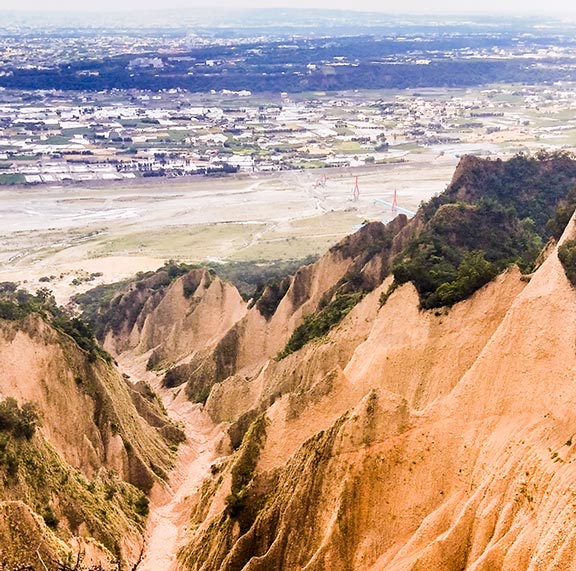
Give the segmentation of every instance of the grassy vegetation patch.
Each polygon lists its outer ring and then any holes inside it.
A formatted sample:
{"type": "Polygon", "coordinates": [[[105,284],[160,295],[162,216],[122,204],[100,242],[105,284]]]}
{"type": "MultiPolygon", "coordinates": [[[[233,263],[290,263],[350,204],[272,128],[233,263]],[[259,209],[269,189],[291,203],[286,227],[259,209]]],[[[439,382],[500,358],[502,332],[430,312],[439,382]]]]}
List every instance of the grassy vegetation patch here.
{"type": "Polygon", "coordinates": [[[323,161],[319,160],[304,160],[306,161],[301,161],[296,165],[298,169],[299,168],[304,169],[323,168],[327,166],[327,163],[323,161]]]}
{"type": "Polygon", "coordinates": [[[231,488],[230,495],[226,497],[226,512],[228,516],[234,519],[239,518],[242,512],[246,507],[246,500],[249,485],[253,479],[260,453],[266,438],[266,430],[268,421],[265,415],[260,415],[253,422],[244,437],[242,445],[238,452],[238,456],[231,470],[231,488]]]}
{"type": "Polygon", "coordinates": [[[165,227],[156,231],[138,232],[116,237],[101,244],[96,253],[100,255],[111,255],[117,253],[137,255],[141,255],[143,250],[153,257],[168,258],[175,256],[175,252],[186,253],[189,259],[204,259],[210,256],[220,256],[224,253],[235,251],[252,240],[253,235],[264,228],[264,224],[215,223],[190,226],[181,226],[165,227]]]}
{"type": "Polygon", "coordinates": [[[338,145],[337,150],[340,152],[347,154],[356,154],[362,152],[362,146],[359,142],[353,141],[344,141],[338,145]]]}
{"type": "Polygon", "coordinates": [[[285,347],[279,354],[277,358],[281,359],[300,349],[311,340],[325,336],[328,332],[344,318],[362,298],[365,294],[361,291],[356,293],[338,294],[333,301],[318,311],[305,317],[303,323],[297,327],[289,339],[285,347]]]}
{"type": "Polygon", "coordinates": [[[24,498],[27,505],[45,520],[46,525],[60,534],[87,532],[99,541],[116,556],[120,556],[120,538],[129,530],[134,534],[143,532],[147,508],[147,499],[143,493],[111,471],[101,470],[94,479],[89,480],[79,471],[70,467],[48,443],[39,434],[29,438],[19,438],[12,434],[0,430],[0,494],[4,497],[24,498]]]}
{"type": "Polygon", "coordinates": [[[54,135],[44,140],[40,140],[38,144],[43,145],[69,145],[70,141],[68,137],[63,136],[59,135],[54,135]]]}

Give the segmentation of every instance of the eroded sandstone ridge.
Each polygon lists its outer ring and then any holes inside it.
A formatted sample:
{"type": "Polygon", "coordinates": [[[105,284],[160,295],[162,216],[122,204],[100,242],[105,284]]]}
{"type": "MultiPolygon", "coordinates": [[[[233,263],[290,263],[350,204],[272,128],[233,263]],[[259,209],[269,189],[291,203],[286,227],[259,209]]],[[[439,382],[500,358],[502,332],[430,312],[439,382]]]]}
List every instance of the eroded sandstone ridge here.
{"type": "MultiPolygon", "coordinates": [[[[188,436],[173,474],[154,483],[147,543],[140,569],[333,571],[355,570],[536,571],[576,567],[576,508],[574,454],[576,426],[576,293],[557,255],[558,244],[575,237],[576,162],[566,155],[542,155],[537,158],[517,157],[509,161],[463,158],[447,191],[423,206],[412,221],[400,215],[389,226],[371,222],[294,275],[272,281],[249,303],[209,270],[182,271],[169,265],[152,275],[143,276],[105,302],[94,318],[102,341],[133,379],[146,378],[161,392],[168,410],[184,422],[188,436]]],[[[49,424],[41,429],[74,461],[98,467],[98,447],[85,445],[80,459],[49,424]]],[[[120,474],[131,481],[125,460],[110,453],[120,474]]],[[[150,447],[134,448],[142,456],[150,447]]]]}
{"type": "Polygon", "coordinates": [[[84,564],[133,565],[138,561],[143,548],[143,533],[148,507],[148,494],[156,481],[163,480],[174,465],[174,448],[184,435],[167,417],[151,388],[143,383],[132,384],[116,369],[110,356],[96,346],[87,332],[70,328],[75,321],[59,314],[58,320],[49,313],[56,310],[49,296],[12,291],[12,284],[3,284],[0,326],[0,499],[0,561],[6,565],[26,564],[38,568],[60,569],[59,565],[77,560],[79,554],[84,555],[84,564]]]}
{"type": "MultiPolygon", "coordinates": [[[[423,207],[412,222],[400,216],[389,227],[371,223],[283,283],[272,283],[261,298],[246,308],[237,299],[227,332],[208,321],[210,341],[200,347],[191,339],[188,359],[178,349],[163,382],[174,395],[205,401],[204,413],[227,433],[207,478],[196,494],[186,499],[189,518],[177,561],[181,569],[214,570],[494,570],[572,569],[576,562],[574,532],[576,508],[573,434],[576,429],[576,317],[576,292],[566,277],[553,244],[545,241],[571,214],[576,166],[568,157],[519,158],[506,162],[464,158],[447,192],[423,207]]],[[[128,353],[169,353],[166,343],[149,344],[152,323],[161,319],[160,305],[146,314],[146,325],[128,353]]],[[[215,316],[226,305],[222,294],[216,299],[201,298],[191,309],[215,316]]],[[[167,296],[183,291],[183,283],[174,282],[167,296]]],[[[569,223],[563,239],[574,236],[574,222],[569,223]]],[[[119,344],[130,335],[108,338],[119,344]]]]}

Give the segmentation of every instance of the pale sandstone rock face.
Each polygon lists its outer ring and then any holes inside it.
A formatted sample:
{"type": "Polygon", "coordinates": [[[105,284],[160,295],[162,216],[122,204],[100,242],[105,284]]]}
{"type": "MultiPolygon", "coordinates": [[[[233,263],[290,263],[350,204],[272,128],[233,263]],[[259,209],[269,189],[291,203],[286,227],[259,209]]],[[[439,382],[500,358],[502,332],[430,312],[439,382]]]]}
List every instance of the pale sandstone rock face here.
{"type": "MultiPolygon", "coordinates": [[[[125,305],[142,305],[136,316],[117,331],[109,331],[104,345],[118,354],[132,349],[136,354],[145,353],[151,350],[156,350],[158,364],[170,365],[189,357],[199,350],[211,346],[220,340],[229,329],[246,314],[246,305],[236,288],[211,275],[207,270],[199,269],[191,272],[175,280],[164,293],[152,294],[148,291],[132,292],[133,298],[128,300],[125,305]]],[[[129,315],[130,307],[123,307],[124,312],[129,315]]]]}
{"type": "Polygon", "coordinates": [[[41,557],[51,570],[71,554],[85,552],[85,562],[110,562],[113,553],[127,565],[134,565],[143,547],[142,522],[128,516],[114,499],[126,493],[135,500],[140,491],[126,486],[126,481],[145,491],[149,490],[158,478],[157,473],[167,473],[173,465],[173,455],[162,432],[171,425],[153,403],[147,403],[113,366],[100,359],[92,360],[67,336],[55,330],[37,314],[30,314],[22,321],[0,321],[0,399],[13,398],[21,405],[26,402],[33,403],[40,417],[40,423],[32,439],[16,438],[2,431],[3,480],[0,484],[0,521],[0,559],[12,563],[25,562],[39,566],[41,557]],[[41,519],[49,513],[46,521],[56,528],[56,533],[41,519]],[[108,486],[108,496],[101,491],[103,486],[108,486]]]}
{"type": "MultiPolygon", "coordinates": [[[[377,302],[380,288],[365,298],[328,337],[279,362],[269,362],[252,381],[235,376],[217,386],[207,404],[218,420],[232,420],[251,407],[267,414],[266,440],[259,451],[254,479],[247,489],[247,506],[234,524],[223,510],[234,472],[234,461],[224,468],[224,479],[213,478],[211,492],[200,499],[189,544],[181,553],[183,567],[194,569],[420,570],[567,570],[576,567],[573,444],[576,422],[576,295],[553,251],[527,284],[516,270],[511,270],[447,312],[420,312],[415,291],[408,285],[398,289],[381,309],[377,302]]],[[[575,234],[573,221],[564,236],[575,234]]]]}
{"type": "Polygon", "coordinates": [[[120,476],[129,480],[133,476],[136,484],[146,487],[145,480],[154,480],[144,465],[151,456],[148,447],[161,454],[155,459],[166,468],[170,464],[167,450],[162,451],[162,440],[157,430],[146,422],[135,410],[133,391],[117,370],[101,361],[88,365],[85,356],[69,338],[55,331],[38,316],[29,315],[22,326],[5,321],[0,332],[0,361],[3,365],[3,373],[0,379],[0,395],[13,397],[20,402],[31,401],[38,408],[42,421],[41,432],[67,462],[91,478],[112,459],[120,476]],[[132,461],[134,466],[141,464],[142,473],[130,473],[130,460],[123,445],[119,445],[118,438],[133,445],[136,453],[132,461]]]}
{"type": "MultiPolygon", "coordinates": [[[[169,410],[187,423],[188,440],[167,486],[155,484],[142,571],[188,569],[196,570],[419,571],[544,571],[576,569],[576,472],[573,467],[576,426],[576,292],[566,279],[554,247],[529,281],[513,267],[449,310],[422,311],[415,288],[408,283],[396,289],[382,306],[381,295],[389,291],[391,261],[426,222],[422,213],[410,224],[400,217],[390,229],[371,223],[275,289],[271,288],[250,308],[232,286],[199,269],[179,278],[159,293],[132,290],[123,307],[126,318],[106,339],[125,369],[154,380],[154,372],[144,372],[146,361],[178,372],[174,388],[161,388],[169,410]],[[300,323],[352,280],[361,280],[367,294],[330,333],[280,360],[277,356],[300,323]],[[203,406],[185,400],[194,396],[203,406]]],[[[6,330],[3,358],[12,368],[0,390],[63,412],[68,401],[91,412],[85,417],[71,415],[62,428],[50,421],[43,429],[66,459],[91,474],[107,463],[128,477],[133,472],[121,436],[92,425],[91,401],[75,389],[71,369],[54,369],[50,332],[43,333],[41,321],[28,324],[50,349],[37,348],[25,331],[6,330]],[[43,383],[43,377],[58,378],[65,398],[55,397],[43,383]],[[19,370],[10,355],[15,348],[27,355],[19,370]],[[34,380],[19,388],[20,373],[34,380]]],[[[130,423],[132,413],[122,417],[136,438],[136,456],[144,463],[158,443],[137,423],[130,423]]],[[[467,176],[479,159],[464,159],[454,176],[454,191],[461,200],[476,191],[467,176]]],[[[114,398],[133,404],[153,426],[156,418],[134,394],[114,398]]],[[[563,239],[576,235],[573,220],[563,239]]],[[[120,379],[117,373],[109,372],[105,383],[120,379]]]]}

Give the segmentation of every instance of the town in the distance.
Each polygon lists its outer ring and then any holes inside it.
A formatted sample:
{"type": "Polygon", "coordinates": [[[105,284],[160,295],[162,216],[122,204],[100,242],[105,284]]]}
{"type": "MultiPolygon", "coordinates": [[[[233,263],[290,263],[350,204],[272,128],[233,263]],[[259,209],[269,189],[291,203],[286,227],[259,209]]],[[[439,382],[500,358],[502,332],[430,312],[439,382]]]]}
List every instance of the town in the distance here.
{"type": "Polygon", "coordinates": [[[166,22],[139,25],[129,19],[91,23],[68,21],[57,25],[7,13],[0,28],[0,185],[12,185],[132,179],[139,177],[170,177],[384,164],[449,154],[504,155],[543,148],[572,149],[576,144],[576,90],[572,79],[576,65],[576,46],[569,23],[517,19],[504,23],[495,20],[430,22],[414,17],[401,23],[382,17],[318,12],[282,27],[282,13],[271,11],[257,14],[232,15],[224,23],[166,15],[166,22]]]}

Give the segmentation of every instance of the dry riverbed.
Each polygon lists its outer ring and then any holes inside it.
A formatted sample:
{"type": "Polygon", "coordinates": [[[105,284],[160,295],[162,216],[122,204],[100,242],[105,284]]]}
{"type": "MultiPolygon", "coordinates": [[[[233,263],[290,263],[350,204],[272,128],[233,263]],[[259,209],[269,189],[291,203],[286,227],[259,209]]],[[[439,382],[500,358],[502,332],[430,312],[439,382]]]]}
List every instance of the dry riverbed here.
{"type": "Polygon", "coordinates": [[[30,289],[45,286],[53,290],[59,301],[95,285],[129,277],[140,271],[155,269],[169,258],[193,263],[211,260],[277,260],[296,259],[323,252],[366,220],[389,220],[392,215],[390,208],[374,199],[390,201],[396,189],[399,206],[415,211],[421,202],[442,191],[449,182],[458,159],[453,155],[412,155],[406,162],[362,168],[296,171],[268,174],[243,174],[222,178],[161,179],[87,186],[53,186],[11,187],[0,190],[0,281],[18,281],[30,289]],[[359,183],[360,198],[352,200],[356,177],[359,183]]]}

